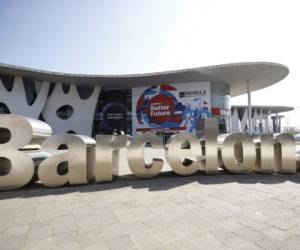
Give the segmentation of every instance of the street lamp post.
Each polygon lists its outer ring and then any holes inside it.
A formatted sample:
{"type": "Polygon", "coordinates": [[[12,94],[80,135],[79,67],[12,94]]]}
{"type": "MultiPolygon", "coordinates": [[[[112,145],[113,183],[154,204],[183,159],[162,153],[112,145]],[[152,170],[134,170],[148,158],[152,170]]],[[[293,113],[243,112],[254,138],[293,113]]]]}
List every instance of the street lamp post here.
{"type": "Polygon", "coordinates": [[[248,123],[249,129],[248,127],[248,132],[251,136],[252,132],[252,114],[251,99],[250,81],[251,80],[247,80],[247,88],[248,104],[248,123]]]}

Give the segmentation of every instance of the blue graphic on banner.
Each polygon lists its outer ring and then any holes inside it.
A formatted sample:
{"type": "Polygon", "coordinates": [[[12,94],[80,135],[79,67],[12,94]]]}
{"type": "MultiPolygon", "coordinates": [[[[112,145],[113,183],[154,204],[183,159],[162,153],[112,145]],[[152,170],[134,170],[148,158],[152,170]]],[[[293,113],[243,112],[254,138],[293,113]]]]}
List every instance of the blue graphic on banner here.
{"type": "Polygon", "coordinates": [[[208,103],[204,102],[203,103],[203,107],[201,107],[201,98],[194,98],[192,102],[187,105],[186,106],[184,112],[184,120],[186,121],[187,125],[187,131],[191,133],[196,127],[198,120],[202,118],[206,118],[211,116],[211,114],[205,106],[208,103]]]}

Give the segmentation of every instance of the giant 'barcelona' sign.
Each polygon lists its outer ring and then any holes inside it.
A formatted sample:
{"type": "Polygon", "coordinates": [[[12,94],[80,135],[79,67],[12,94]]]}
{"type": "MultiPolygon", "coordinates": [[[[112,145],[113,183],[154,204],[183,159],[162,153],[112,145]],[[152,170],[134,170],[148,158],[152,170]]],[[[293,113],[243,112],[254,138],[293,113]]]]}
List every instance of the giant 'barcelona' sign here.
{"type": "Polygon", "coordinates": [[[296,163],[295,141],[292,135],[283,133],[275,136],[270,134],[254,138],[245,134],[237,133],[218,135],[217,122],[215,118],[205,119],[205,132],[203,138],[198,138],[192,134],[186,133],[180,133],[173,137],[164,145],[159,137],[149,132],[139,134],[135,137],[124,135],[100,135],[96,137],[96,141],[90,137],[72,134],[61,134],[51,135],[51,129],[49,125],[41,121],[15,115],[0,115],[0,189],[5,190],[20,188],[29,183],[33,178],[36,170],[37,178],[47,187],[57,187],[67,184],[86,184],[92,181],[99,182],[112,181],[114,176],[118,175],[119,162],[118,158],[120,149],[126,149],[128,164],[133,174],[140,178],[152,178],[159,174],[164,164],[164,160],[155,156],[150,164],[146,164],[144,158],[144,146],[151,144],[151,148],[164,150],[166,159],[173,170],[180,175],[190,175],[201,171],[206,174],[216,174],[221,167],[231,173],[246,173],[250,171],[255,171],[261,173],[271,173],[275,172],[292,174],[297,172],[296,163]],[[36,166],[30,155],[34,152],[25,150],[31,144],[41,144],[41,149],[37,153],[43,152],[48,156],[36,166]],[[65,166],[67,171],[63,172],[60,171],[61,166],[65,166]]]}

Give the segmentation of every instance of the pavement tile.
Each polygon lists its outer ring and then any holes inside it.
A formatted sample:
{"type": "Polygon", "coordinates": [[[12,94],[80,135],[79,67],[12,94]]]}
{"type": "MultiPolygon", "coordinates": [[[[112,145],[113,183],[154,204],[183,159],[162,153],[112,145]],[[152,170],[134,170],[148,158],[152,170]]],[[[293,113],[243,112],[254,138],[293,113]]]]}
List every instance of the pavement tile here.
{"type": "Polygon", "coordinates": [[[153,232],[157,238],[163,242],[165,242],[165,243],[176,239],[180,237],[180,234],[170,228],[166,228],[168,229],[161,229],[156,230],[153,232]]]}
{"type": "Polygon", "coordinates": [[[110,249],[114,250],[115,248],[116,250],[120,249],[120,247],[125,250],[129,249],[133,249],[137,247],[136,246],[135,243],[134,243],[129,235],[125,235],[123,236],[109,240],[108,242],[110,249]]]}
{"type": "Polygon", "coordinates": [[[168,248],[172,249],[173,250],[179,249],[178,250],[182,249],[189,248],[197,246],[195,243],[193,243],[185,238],[182,237],[171,241],[166,244],[168,248]]]}
{"type": "Polygon", "coordinates": [[[279,229],[275,227],[270,227],[262,231],[265,235],[266,234],[271,237],[279,241],[283,241],[291,237],[291,236],[288,231],[286,231],[279,229]]]}
{"type": "Polygon", "coordinates": [[[251,228],[245,228],[237,232],[236,233],[236,234],[248,240],[248,241],[255,242],[258,240],[264,239],[265,235],[263,232],[255,230],[251,228]]]}
{"type": "Polygon", "coordinates": [[[294,237],[289,238],[281,243],[279,249],[290,250],[299,250],[300,248],[300,237],[296,236],[292,236],[294,237]]]}
{"type": "Polygon", "coordinates": [[[159,249],[163,250],[164,249],[168,249],[168,247],[152,233],[145,231],[147,232],[143,232],[135,233],[131,235],[134,242],[139,249],[147,250],[154,249],[159,249]]]}
{"type": "Polygon", "coordinates": [[[258,241],[257,240],[255,244],[259,246],[264,249],[268,250],[271,249],[275,249],[273,250],[279,249],[281,242],[271,237],[268,236],[264,238],[258,241]]]}
{"type": "Polygon", "coordinates": [[[109,247],[108,243],[103,235],[94,233],[95,234],[86,234],[81,236],[79,240],[80,248],[83,249],[109,249],[109,247]]]}

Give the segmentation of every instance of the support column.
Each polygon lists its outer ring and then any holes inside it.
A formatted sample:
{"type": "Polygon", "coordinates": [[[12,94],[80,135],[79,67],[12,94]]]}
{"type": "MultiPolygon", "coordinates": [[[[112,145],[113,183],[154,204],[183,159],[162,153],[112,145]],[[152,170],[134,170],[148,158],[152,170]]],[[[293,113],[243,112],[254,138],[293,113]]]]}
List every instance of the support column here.
{"type": "Polygon", "coordinates": [[[263,111],[261,107],[260,111],[259,124],[259,126],[260,134],[264,133],[264,129],[263,118],[263,111]]]}
{"type": "Polygon", "coordinates": [[[273,126],[272,131],[272,133],[276,133],[276,116],[273,116],[271,117],[273,126]]]}
{"type": "Polygon", "coordinates": [[[282,116],[279,116],[278,127],[278,133],[281,133],[281,124],[282,116]]]}
{"type": "Polygon", "coordinates": [[[250,81],[248,79],[247,84],[247,88],[248,104],[248,132],[251,136],[252,132],[252,114],[251,99],[250,81]]]}
{"type": "Polygon", "coordinates": [[[271,117],[271,110],[268,110],[267,115],[266,113],[265,124],[265,133],[271,133],[271,123],[270,123],[272,118],[271,117]]]}
{"type": "Polygon", "coordinates": [[[278,133],[279,132],[278,129],[279,124],[278,111],[276,114],[275,122],[276,120],[275,124],[276,122],[276,128],[275,132],[278,133]]]}

